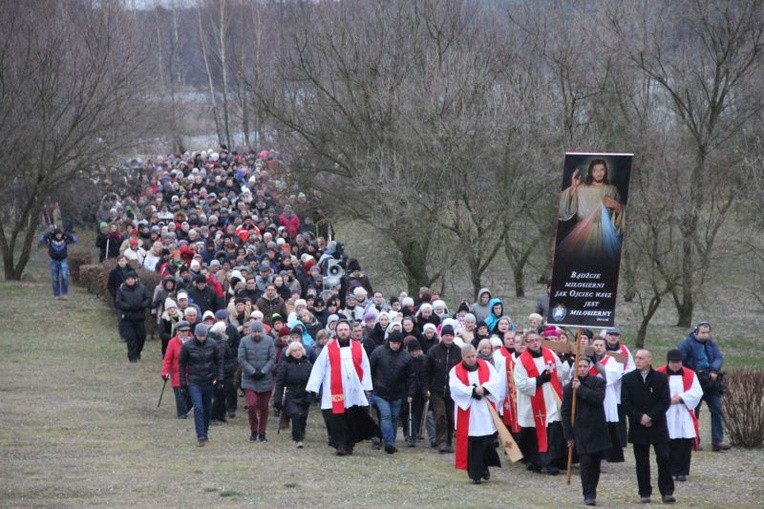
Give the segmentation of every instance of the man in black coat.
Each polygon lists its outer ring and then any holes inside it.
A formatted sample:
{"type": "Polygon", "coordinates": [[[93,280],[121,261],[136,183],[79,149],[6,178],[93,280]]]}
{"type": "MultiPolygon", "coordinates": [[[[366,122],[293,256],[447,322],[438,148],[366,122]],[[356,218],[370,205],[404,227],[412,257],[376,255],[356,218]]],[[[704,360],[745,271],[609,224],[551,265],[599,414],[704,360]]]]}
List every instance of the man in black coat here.
{"type": "Polygon", "coordinates": [[[578,377],[564,387],[561,414],[563,431],[568,447],[575,447],[580,461],[580,474],[585,504],[591,506],[596,505],[596,491],[600,475],[600,465],[605,451],[611,447],[604,407],[606,384],[604,379],[590,375],[591,361],[589,357],[580,357],[577,367],[578,377]],[[574,388],[576,392],[576,406],[575,423],[570,422],[574,388]]]}
{"type": "Polygon", "coordinates": [[[386,345],[381,345],[375,349],[369,359],[372,377],[376,405],[379,411],[379,422],[384,444],[385,453],[392,454],[396,452],[395,442],[399,417],[404,395],[410,403],[413,399],[415,380],[415,375],[411,365],[411,358],[408,352],[402,348],[403,335],[396,331],[390,334],[386,345]]]}
{"type": "Polygon", "coordinates": [[[193,301],[201,310],[202,313],[210,311],[214,314],[217,310],[225,308],[225,304],[222,299],[218,298],[213,289],[208,286],[206,276],[199,274],[195,280],[194,286],[188,289],[188,293],[189,299],[193,301]]]}
{"type": "Polygon", "coordinates": [[[449,374],[451,369],[462,360],[461,349],[454,344],[454,328],[450,325],[444,325],[441,331],[441,342],[430,349],[427,354],[428,361],[426,366],[425,385],[425,397],[429,397],[435,423],[436,433],[435,444],[438,448],[438,453],[448,453],[453,452],[452,442],[455,428],[455,421],[454,402],[451,397],[449,385],[449,374]]]}
{"type": "Polygon", "coordinates": [[[658,486],[664,503],[674,503],[674,482],[671,475],[669,455],[669,437],[666,420],[666,412],[671,404],[668,377],[664,374],[656,371],[651,367],[652,355],[649,350],[641,349],[634,356],[636,369],[622,377],[622,403],[624,410],[630,421],[628,441],[633,444],[637,475],[639,494],[643,503],[649,503],[652,490],[650,475],[649,448],[652,443],[655,451],[658,468],[658,486]]]}
{"type": "Polygon", "coordinates": [[[150,306],[151,300],[145,287],[138,280],[137,274],[133,270],[129,270],[125,275],[125,282],[118,288],[115,300],[115,306],[120,312],[118,323],[120,335],[125,341],[127,345],[127,353],[129,362],[136,363],[140,361],[146,337],[145,318],[145,311],[150,306]]]}

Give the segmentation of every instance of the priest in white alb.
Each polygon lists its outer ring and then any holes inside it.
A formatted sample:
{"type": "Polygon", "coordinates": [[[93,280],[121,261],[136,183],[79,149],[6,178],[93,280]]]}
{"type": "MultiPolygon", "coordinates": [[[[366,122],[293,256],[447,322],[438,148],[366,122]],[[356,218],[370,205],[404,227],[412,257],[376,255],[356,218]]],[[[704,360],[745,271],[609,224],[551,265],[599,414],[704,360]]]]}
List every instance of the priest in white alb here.
{"type": "Polygon", "coordinates": [[[536,331],[530,331],[525,334],[523,341],[525,349],[517,359],[514,370],[515,385],[517,393],[518,421],[521,427],[519,445],[526,460],[527,469],[539,473],[544,469],[548,475],[558,475],[566,457],[566,446],[561,425],[559,408],[562,395],[562,380],[568,380],[570,369],[569,363],[563,363],[551,349],[541,347],[542,338],[536,331]]]}
{"type": "Polygon", "coordinates": [[[623,365],[612,356],[607,354],[606,340],[600,337],[593,339],[592,344],[595,355],[593,360],[595,361],[590,369],[590,373],[604,379],[606,383],[604,406],[606,419],[612,447],[604,452],[604,459],[610,463],[621,463],[625,460],[619,436],[619,423],[618,406],[619,394],[618,387],[624,372],[623,365]]]}
{"type": "Polygon", "coordinates": [[[682,366],[682,354],[680,350],[674,349],[667,352],[667,365],[656,370],[666,374],[669,380],[671,403],[666,413],[668,430],[670,439],[669,452],[672,476],[678,481],[686,481],[690,470],[692,449],[698,445],[698,421],[695,414],[695,410],[703,396],[703,391],[697,376],[693,370],[682,366]]]}
{"type": "Polygon", "coordinates": [[[338,456],[351,455],[356,443],[379,436],[379,428],[369,415],[369,402],[366,393],[373,390],[370,365],[367,355],[361,343],[350,338],[350,323],[346,320],[340,320],[336,327],[336,338],[328,343],[322,350],[313,366],[306,388],[306,392],[316,395],[322,388],[321,405],[322,413],[325,420],[330,439],[336,450],[338,456]]]}
{"type": "Polygon", "coordinates": [[[495,408],[502,403],[502,390],[500,375],[490,363],[477,358],[476,349],[468,342],[462,349],[462,361],[454,366],[449,373],[449,385],[451,396],[455,404],[456,441],[455,458],[455,469],[467,470],[469,478],[474,485],[490,478],[489,466],[500,466],[500,461],[494,445],[494,436],[497,431],[489,406],[495,408]]]}

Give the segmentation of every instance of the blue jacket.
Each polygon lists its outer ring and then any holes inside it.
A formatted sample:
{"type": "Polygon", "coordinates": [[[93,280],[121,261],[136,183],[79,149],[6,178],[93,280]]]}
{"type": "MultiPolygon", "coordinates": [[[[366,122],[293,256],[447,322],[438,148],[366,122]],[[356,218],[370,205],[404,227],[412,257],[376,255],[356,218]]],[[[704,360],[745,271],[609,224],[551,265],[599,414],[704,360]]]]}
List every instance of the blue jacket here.
{"type": "Polygon", "coordinates": [[[705,354],[708,360],[708,370],[714,372],[721,372],[723,365],[723,357],[714,340],[710,338],[704,343],[697,340],[695,333],[691,332],[677,347],[682,353],[682,361],[683,365],[695,371],[699,371],[698,362],[702,349],[705,349],[705,354]]]}

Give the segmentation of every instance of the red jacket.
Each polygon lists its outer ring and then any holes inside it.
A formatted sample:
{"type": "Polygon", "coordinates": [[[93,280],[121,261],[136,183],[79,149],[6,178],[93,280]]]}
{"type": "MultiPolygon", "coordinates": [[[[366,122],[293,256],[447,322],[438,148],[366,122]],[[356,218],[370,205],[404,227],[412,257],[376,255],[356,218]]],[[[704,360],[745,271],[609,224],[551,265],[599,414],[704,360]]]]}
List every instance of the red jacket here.
{"type": "Polygon", "coordinates": [[[288,218],[282,213],[279,217],[279,221],[281,225],[285,227],[290,237],[290,238],[294,238],[297,234],[300,226],[300,222],[299,217],[295,214],[288,218]]]}
{"type": "Polygon", "coordinates": [[[163,362],[162,371],[161,373],[163,377],[170,373],[171,377],[171,384],[173,388],[180,388],[179,369],[179,360],[182,343],[176,334],[170,341],[169,341],[163,362]]]}

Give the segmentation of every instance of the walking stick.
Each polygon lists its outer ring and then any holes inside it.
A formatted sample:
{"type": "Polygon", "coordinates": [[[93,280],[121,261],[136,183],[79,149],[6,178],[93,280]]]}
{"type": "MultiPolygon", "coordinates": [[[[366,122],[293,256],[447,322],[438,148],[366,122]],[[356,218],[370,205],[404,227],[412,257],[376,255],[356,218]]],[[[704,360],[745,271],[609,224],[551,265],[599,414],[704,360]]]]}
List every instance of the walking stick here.
{"type": "MultiPolygon", "coordinates": [[[[578,364],[581,348],[581,328],[577,330],[576,349],[574,364],[574,379],[578,381],[578,364]]],[[[566,484],[570,486],[572,473],[573,447],[568,447],[567,467],[566,478],[566,484]]],[[[576,390],[574,387],[572,390],[571,415],[571,426],[574,430],[576,411],[576,390]]]]}
{"type": "Polygon", "coordinates": [[[415,441],[416,437],[412,438],[413,422],[412,407],[412,403],[410,400],[408,403],[408,436],[410,441],[415,441]]]}
{"type": "Polygon", "coordinates": [[[424,437],[425,435],[427,416],[429,409],[429,397],[425,399],[419,430],[419,436],[424,437]]]}
{"type": "Polygon", "coordinates": [[[158,409],[160,407],[164,391],[165,391],[166,386],[168,379],[166,378],[165,377],[164,382],[160,394],[157,406],[158,409]]]}

